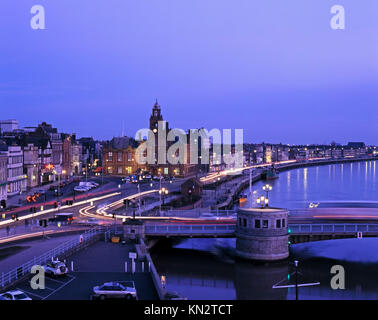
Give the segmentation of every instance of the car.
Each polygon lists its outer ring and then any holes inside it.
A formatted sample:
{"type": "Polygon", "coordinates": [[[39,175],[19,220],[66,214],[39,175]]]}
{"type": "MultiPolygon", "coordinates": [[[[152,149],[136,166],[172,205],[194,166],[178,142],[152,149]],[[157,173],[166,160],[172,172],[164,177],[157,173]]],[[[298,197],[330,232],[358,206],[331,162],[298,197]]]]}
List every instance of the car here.
{"type": "Polygon", "coordinates": [[[118,282],[107,282],[100,286],[95,286],[93,289],[93,298],[99,298],[100,300],[104,300],[108,298],[122,298],[130,300],[133,299],[137,299],[137,295],[135,287],[133,282],[128,282],[124,285],[118,282]]]}
{"type": "Polygon", "coordinates": [[[66,265],[62,262],[58,260],[54,260],[49,262],[45,265],[42,266],[44,270],[46,275],[55,276],[63,276],[67,274],[68,273],[68,269],[66,265]]]}
{"type": "Polygon", "coordinates": [[[76,186],[74,189],[74,191],[81,192],[85,192],[90,190],[92,188],[85,186],[76,186]]]}
{"type": "Polygon", "coordinates": [[[124,177],[126,178],[122,178],[122,182],[125,183],[130,183],[131,181],[130,177],[124,177]]]}
{"type": "Polygon", "coordinates": [[[7,300],[33,300],[23,292],[19,290],[15,290],[13,291],[9,291],[2,294],[0,295],[7,300]]]}
{"type": "Polygon", "coordinates": [[[51,185],[48,190],[53,191],[55,191],[57,189],[57,185],[51,185]]]}
{"type": "Polygon", "coordinates": [[[98,187],[100,185],[98,183],[91,181],[87,183],[89,183],[90,184],[94,186],[94,187],[98,187]]]}

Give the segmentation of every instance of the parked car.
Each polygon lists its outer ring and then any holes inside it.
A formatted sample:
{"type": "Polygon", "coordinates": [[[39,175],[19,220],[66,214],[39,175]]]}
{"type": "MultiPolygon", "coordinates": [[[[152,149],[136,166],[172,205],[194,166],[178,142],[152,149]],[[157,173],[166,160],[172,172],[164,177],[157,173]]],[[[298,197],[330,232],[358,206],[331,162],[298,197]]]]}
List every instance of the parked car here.
{"type": "Polygon", "coordinates": [[[9,291],[5,293],[1,294],[3,298],[4,298],[7,300],[33,300],[23,292],[19,290],[15,290],[13,291],[9,291]]]}
{"type": "Polygon", "coordinates": [[[85,186],[76,186],[74,189],[74,191],[79,192],[85,192],[90,190],[92,188],[85,186]]]}
{"type": "Polygon", "coordinates": [[[63,276],[67,274],[68,273],[68,269],[66,265],[62,262],[58,260],[54,260],[54,261],[49,262],[45,265],[42,266],[44,270],[46,275],[55,276],[63,276]]]}
{"type": "Polygon", "coordinates": [[[93,289],[93,298],[99,298],[100,300],[104,300],[108,298],[122,298],[130,300],[133,299],[137,299],[137,295],[135,287],[133,282],[128,282],[126,286],[118,282],[109,282],[99,286],[95,286],[93,289]]]}

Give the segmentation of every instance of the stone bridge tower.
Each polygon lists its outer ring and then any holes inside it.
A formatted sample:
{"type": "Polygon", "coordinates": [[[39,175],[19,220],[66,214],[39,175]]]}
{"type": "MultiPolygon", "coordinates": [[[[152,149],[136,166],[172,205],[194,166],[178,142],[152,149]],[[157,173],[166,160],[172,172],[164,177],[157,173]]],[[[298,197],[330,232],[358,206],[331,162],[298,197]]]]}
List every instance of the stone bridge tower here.
{"type": "Polygon", "coordinates": [[[236,232],[236,252],[239,257],[250,260],[272,261],[277,260],[282,260],[288,258],[289,254],[288,237],[288,211],[284,209],[272,208],[239,208],[238,213],[236,232]]]}

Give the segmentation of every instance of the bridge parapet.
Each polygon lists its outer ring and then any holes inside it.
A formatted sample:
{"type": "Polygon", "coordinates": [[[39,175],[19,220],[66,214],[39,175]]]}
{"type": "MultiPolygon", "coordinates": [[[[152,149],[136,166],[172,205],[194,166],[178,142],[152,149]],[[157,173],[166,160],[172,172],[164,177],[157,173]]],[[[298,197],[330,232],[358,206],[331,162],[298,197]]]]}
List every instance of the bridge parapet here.
{"type": "Polygon", "coordinates": [[[317,234],[337,234],[339,233],[344,234],[348,234],[353,233],[362,232],[374,235],[378,235],[378,224],[372,223],[365,224],[357,223],[353,224],[349,223],[350,224],[336,223],[330,223],[328,224],[289,224],[289,232],[291,235],[302,234],[308,235],[317,234]]]}

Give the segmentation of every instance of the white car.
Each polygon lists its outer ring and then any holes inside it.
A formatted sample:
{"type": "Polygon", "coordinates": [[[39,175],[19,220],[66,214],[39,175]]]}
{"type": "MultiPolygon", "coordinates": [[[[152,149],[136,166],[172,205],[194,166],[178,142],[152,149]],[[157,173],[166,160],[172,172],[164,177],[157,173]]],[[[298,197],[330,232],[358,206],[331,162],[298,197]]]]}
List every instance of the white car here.
{"type": "Polygon", "coordinates": [[[92,186],[91,185],[95,188],[99,186],[99,184],[95,182],[91,181],[87,183],[88,186],[92,186]]]}
{"type": "Polygon", "coordinates": [[[90,190],[92,188],[88,187],[82,186],[78,186],[74,188],[74,191],[79,192],[85,192],[90,190]]]}
{"type": "Polygon", "coordinates": [[[5,293],[1,294],[1,296],[7,300],[33,300],[23,292],[19,290],[15,290],[13,291],[9,291],[5,293]]]}
{"type": "Polygon", "coordinates": [[[46,274],[46,275],[57,276],[63,276],[67,274],[68,273],[68,269],[66,265],[62,262],[58,260],[53,260],[55,261],[48,262],[46,265],[42,266],[46,274]]]}
{"type": "Polygon", "coordinates": [[[102,284],[104,285],[94,287],[93,290],[93,297],[95,298],[99,298],[100,300],[104,300],[107,298],[122,298],[130,300],[133,299],[137,299],[136,288],[135,290],[134,283],[132,282],[128,282],[128,283],[124,285],[118,282],[109,282],[107,283],[102,284]]]}

